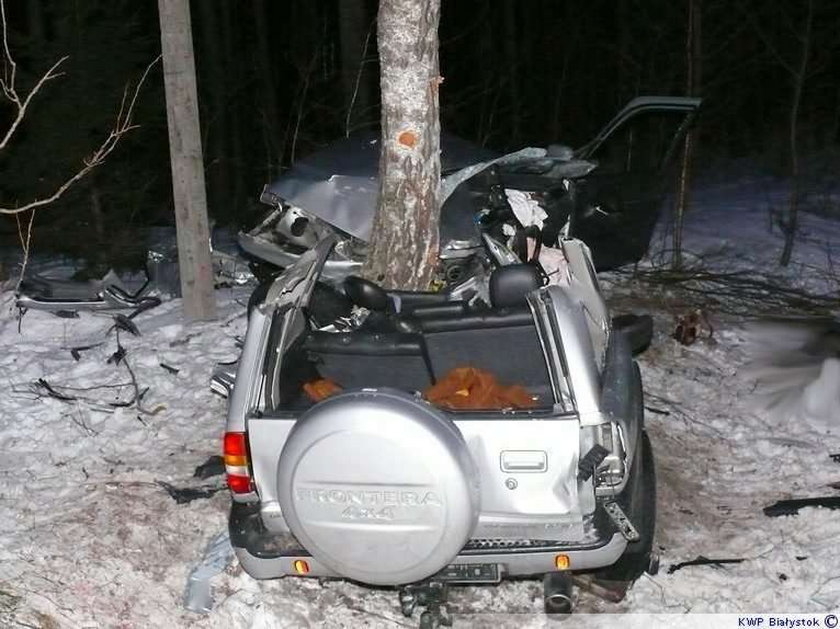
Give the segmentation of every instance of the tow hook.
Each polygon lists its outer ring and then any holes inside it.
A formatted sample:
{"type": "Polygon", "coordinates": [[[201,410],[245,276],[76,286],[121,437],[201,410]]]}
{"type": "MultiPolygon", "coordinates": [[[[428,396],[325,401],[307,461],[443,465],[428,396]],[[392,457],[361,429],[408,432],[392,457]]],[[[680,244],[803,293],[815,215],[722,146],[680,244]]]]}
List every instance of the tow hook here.
{"type": "Polygon", "coordinates": [[[621,508],[618,503],[613,501],[604,504],[604,508],[612,521],[624,537],[629,542],[637,542],[640,538],[640,534],[621,508]]]}
{"type": "Polygon", "coordinates": [[[399,591],[399,598],[402,614],[407,617],[413,616],[415,608],[419,605],[427,608],[420,614],[420,629],[433,629],[441,626],[446,627],[452,626],[452,619],[447,601],[448,597],[448,584],[438,581],[429,581],[424,583],[402,586],[399,591]]]}

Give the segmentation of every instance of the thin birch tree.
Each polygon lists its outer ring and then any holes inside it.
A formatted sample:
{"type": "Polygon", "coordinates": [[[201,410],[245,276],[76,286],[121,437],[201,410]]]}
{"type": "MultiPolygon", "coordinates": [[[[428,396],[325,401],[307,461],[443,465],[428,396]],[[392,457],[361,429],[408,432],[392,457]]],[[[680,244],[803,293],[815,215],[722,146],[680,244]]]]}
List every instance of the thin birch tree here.
{"type": "Polygon", "coordinates": [[[381,152],[379,172],[379,198],[367,259],[362,272],[365,276],[387,287],[420,290],[428,288],[433,278],[439,253],[440,178],[440,146],[439,93],[438,28],[441,0],[380,0],[378,15],[378,47],[380,60],[381,116],[381,152]]]}

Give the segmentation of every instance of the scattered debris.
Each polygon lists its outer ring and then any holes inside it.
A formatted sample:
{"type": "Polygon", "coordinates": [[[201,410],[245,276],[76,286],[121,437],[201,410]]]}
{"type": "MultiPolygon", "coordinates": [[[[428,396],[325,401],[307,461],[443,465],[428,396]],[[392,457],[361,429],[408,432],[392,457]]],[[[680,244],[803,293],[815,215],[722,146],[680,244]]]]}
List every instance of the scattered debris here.
{"type": "Polygon", "coordinates": [[[177,375],[179,373],[180,369],[175,367],[173,367],[165,363],[161,362],[160,361],[159,365],[168,372],[173,375],[177,375]]]}
{"type": "Polygon", "coordinates": [[[116,408],[127,408],[132,406],[136,403],[139,405],[145,395],[149,391],[148,386],[142,390],[136,393],[136,394],[132,399],[121,402],[110,402],[109,406],[116,408]]]}
{"type": "Polygon", "coordinates": [[[746,558],[724,558],[712,559],[700,555],[695,559],[671,565],[668,570],[668,574],[672,574],[685,567],[692,566],[696,566],[711,565],[715,567],[721,567],[725,564],[736,564],[744,562],[746,558]]]}
{"type": "Polygon", "coordinates": [[[205,486],[193,488],[191,487],[178,488],[170,484],[163,481],[156,481],[175,501],[178,504],[186,504],[198,499],[210,498],[225,487],[222,486],[205,486]]]}
{"type": "MultiPolygon", "coordinates": [[[[46,379],[41,378],[30,384],[29,390],[39,396],[43,393],[55,399],[65,402],[85,403],[92,410],[101,412],[116,408],[133,406],[136,401],[136,397],[123,401],[109,401],[86,395],[90,392],[95,391],[116,390],[115,396],[118,400],[122,396],[123,390],[132,387],[132,382],[122,382],[82,387],[50,384],[46,379]]],[[[141,397],[145,390],[141,393],[141,397]]]]}
{"type": "Polygon", "coordinates": [[[701,333],[707,334],[708,339],[713,338],[713,329],[705,313],[702,309],[698,308],[683,315],[678,316],[674,333],[673,338],[683,345],[691,345],[699,338],[701,333]]]}
{"type": "Polygon", "coordinates": [[[113,316],[115,322],[112,329],[122,330],[126,331],[135,336],[141,336],[140,332],[136,325],[132,322],[130,318],[120,313],[118,313],[113,316]]]}
{"type": "Polygon", "coordinates": [[[427,627],[452,626],[452,619],[448,601],[448,584],[435,581],[402,586],[399,591],[399,600],[402,613],[406,617],[411,617],[418,606],[427,608],[420,614],[420,627],[427,627]]]}
{"type": "Polygon", "coordinates": [[[81,352],[101,346],[103,342],[92,344],[90,345],[78,346],[70,348],[70,352],[72,357],[78,362],[81,357],[81,352]]]}
{"type": "Polygon", "coordinates": [[[59,392],[55,389],[43,378],[39,378],[34,385],[43,389],[49,396],[62,401],[74,401],[78,398],[68,395],[59,392]]]}
{"type": "Polygon", "coordinates": [[[196,467],[194,473],[194,478],[206,479],[211,477],[220,475],[224,473],[224,460],[222,456],[218,455],[212,455],[202,464],[196,467]]]}
{"type": "Polygon", "coordinates": [[[838,463],[840,463],[840,453],[831,453],[833,454],[829,454],[829,456],[833,462],[838,463]]]}
{"type": "Polygon", "coordinates": [[[209,613],[213,606],[213,600],[210,579],[219,574],[233,561],[234,555],[227,531],[223,531],[215,536],[208,544],[201,560],[190,573],[184,596],[184,605],[186,609],[199,613],[209,613]]]}
{"type": "Polygon", "coordinates": [[[119,365],[121,361],[126,357],[127,351],[118,341],[117,346],[117,350],[110,356],[106,362],[109,364],[119,365]]]}
{"type": "Polygon", "coordinates": [[[823,496],[821,497],[816,497],[796,499],[781,500],[763,509],[764,514],[769,517],[775,517],[789,515],[796,515],[802,507],[822,507],[830,509],[840,509],[840,497],[836,496],[823,496]]]}
{"type": "Polygon", "coordinates": [[[139,314],[145,311],[155,307],[161,304],[162,302],[160,298],[152,296],[150,296],[142,299],[137,307],[128,315],[127,314],[128,319],[133,319],[139,314]]]}
{"type": "Polygon", "coordinates": [[[598,467],[610,452],[599,444],[595,444],[580,460],[578,464],[578,475],[581,480],[586,481],[593,475],[598,467]]]}
{"type": "Polygon", "coordinates": [[[579,588],[590,592],[596,596],[610,602],[618,603],[624,599],[631,583],[627,581],[611,581],[597,578],[592,575],[578,575],[576,574],[572,576],[573,583],[579,588]]]}

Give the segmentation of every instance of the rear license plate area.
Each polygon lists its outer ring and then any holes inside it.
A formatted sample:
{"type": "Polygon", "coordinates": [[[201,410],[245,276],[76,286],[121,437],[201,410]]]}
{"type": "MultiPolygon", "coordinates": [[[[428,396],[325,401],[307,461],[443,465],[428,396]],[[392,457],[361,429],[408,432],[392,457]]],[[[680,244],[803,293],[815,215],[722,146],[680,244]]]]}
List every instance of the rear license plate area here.
{"type": "Polygon", "coordinates": [[[480,583],[499,583],[501,576],[501,572],[498,564],[451,564],[435,576],[435,579],[455,584],[480,583]]]}

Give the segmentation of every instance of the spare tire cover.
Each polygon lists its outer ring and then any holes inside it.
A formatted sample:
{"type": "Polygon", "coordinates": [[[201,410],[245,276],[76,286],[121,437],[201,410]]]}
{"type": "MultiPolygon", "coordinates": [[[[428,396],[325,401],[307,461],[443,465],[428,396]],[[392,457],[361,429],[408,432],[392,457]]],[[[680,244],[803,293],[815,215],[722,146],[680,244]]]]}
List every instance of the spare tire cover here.
{"type": "Polygon", "coordinates": [[[314,558],[344,577],[375,585],[392,585],[415,582],[431,576],[449,564],[465,544],[475,526],[479,511],[478,471],[455,424],[427,402],[398,391],[385,389],[350,392],[331,397],[309,410],[294,424],[281,453],[278,469],[278,497],[286,521],[295,536],[314,558]]]}

